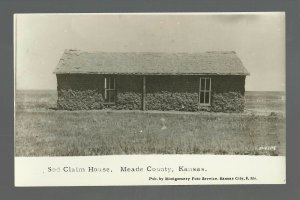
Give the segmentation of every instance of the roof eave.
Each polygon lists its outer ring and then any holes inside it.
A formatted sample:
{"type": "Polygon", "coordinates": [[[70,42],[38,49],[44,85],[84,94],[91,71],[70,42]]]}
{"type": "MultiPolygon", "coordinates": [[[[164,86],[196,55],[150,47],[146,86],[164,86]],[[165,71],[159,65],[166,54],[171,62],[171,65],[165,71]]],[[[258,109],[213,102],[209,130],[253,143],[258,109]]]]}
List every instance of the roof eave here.
{"type": "Polygon", "coordinates": [[[85,72],[75,71],[77,72],[67,71],[69,72],[59,71],[56,70],[52,73],[57,74],[95,74],[104,75],[108,74],[121,75],[234,75],[245,76],[249,76],[250,74],[249,72],[245,73],[137,73],[139,72],[135,73],[131,72],[125,73],[127,72],[122,73],[118,72],[85,72]]]}

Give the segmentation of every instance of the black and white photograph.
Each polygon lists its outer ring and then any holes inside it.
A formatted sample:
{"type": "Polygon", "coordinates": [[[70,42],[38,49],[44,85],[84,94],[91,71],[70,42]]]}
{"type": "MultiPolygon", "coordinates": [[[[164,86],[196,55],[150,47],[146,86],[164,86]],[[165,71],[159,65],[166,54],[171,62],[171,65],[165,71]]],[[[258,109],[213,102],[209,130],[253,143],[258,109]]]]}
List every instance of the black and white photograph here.
{"type": "Polygon", "coordinates": [[[55,179],[53,174],[58,174],[71,182],[81,185],[107,185],[101,182],[90,183],[80,178],[82,174],[97,171],[98,178],[109,178],[111,173],[115,178],[110,178],[108,185],[120,185],[217,184],[253,184],[258,183],[285,184],[286,131],[285,56],[285,12],[261,12],[239,13],[157,13],[19,14],[14,15],[15,127],[15,156],[16,160],[15,171],[18,185],[25,186],[28,179],[20,175],[24,166],[35,166],[34,175],[40,173],[39,177],[47,176],[51,181],[42,180],[41,185],[46,185],[55,179]],[[101,159],[100,166],[82,166],[83,163],[93,162],[93,159],[101,159]],[[47,163],[37,172],[38,163],[34,160],[42,159],[47,163]],[[121,174],[126,172],[127,180],[120,181],[121,174]],[[214,168],[223,164],[227,167],[219,171],[214,168]],[[207,159],[210,164],[198,166],[207,159]],[[246,170],[247,166],[252,170],[250,174],[246,170]],[[50,159],[60,159],[56,163],[50,159]],[[233,177],[234,172],[241,173],[233,177]],[[127,182],[131,174],[133,179],[127,182]],[[72,172],[77,175],[69,177],[72,172]],[[245,163],[238,159],[246,159],[245,163]],[[256,168],[259,164],[263,169],[256,168]],[[67,162],[72,158],[72,164],[67,162]]]}

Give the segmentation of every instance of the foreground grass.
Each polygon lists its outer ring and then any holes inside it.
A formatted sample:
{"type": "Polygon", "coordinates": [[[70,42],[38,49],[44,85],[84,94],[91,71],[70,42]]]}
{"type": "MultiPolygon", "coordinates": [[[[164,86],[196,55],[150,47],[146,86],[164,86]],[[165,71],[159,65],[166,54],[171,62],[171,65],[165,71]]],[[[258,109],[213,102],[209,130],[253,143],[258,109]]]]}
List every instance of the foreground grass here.
{"type": "Polygon", "coordinates": [[[135,113],[126,112],[94,111],[71,112],[65,111],[48,111],[44,112],[26,111],[16,111],[15,152],[17,156],[74,156],[97,155],[124,154],[218,154],[285,155],[285,118],[281,116],[266,116],[231,114],[201,113],[192,115],[188,114],[146,113],[139,112],[135,113]]]}

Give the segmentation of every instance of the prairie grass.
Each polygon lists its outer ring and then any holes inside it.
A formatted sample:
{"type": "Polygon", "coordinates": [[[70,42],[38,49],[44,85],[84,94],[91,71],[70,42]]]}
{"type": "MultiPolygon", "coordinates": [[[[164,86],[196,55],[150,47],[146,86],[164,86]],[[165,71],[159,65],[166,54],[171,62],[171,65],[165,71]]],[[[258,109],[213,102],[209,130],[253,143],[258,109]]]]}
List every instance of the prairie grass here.
{"type": "Polygon", "coordinates": [[[57,111],[48,108],[55,106],[55,97],[51,96],[51,101],[47,102],[46,97],[16,100],[15,156],[81,156],[127,154],[198,154],[263,155],[285,155],[285,117],[281,115],[230,114],[205,112],[201,113],[151,112],[101,111],[57,111]],[[42,103],[35,99],[43,99],[42,103]]]}
{"type": "Polygon", "coordinates": [[[200,114],[196,115],[152,113],[100,112],[70,112],[53,111],[49,112],[25,112],[21,113],[17,112],[16,119],[16,156],[71,156],[125,154],[249,154],[280,155],[284,154],[284,137],[283,133],[285,132],[284,118],[276,116],[235,115],[200,114]],[[271,151],[266,151],[258,150],[262,147],[272,147],[276,145],[276,149],[271,151]],[[160,120],[164,118],[164,123],[160,120]]]}

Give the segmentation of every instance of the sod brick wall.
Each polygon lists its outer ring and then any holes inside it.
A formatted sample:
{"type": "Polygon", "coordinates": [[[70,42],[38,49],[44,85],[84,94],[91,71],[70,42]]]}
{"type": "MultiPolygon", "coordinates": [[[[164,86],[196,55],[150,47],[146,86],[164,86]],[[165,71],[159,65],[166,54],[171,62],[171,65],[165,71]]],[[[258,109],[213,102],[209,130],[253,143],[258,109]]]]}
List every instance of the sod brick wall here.
{"type": "Polygon", "coordinates": [[[245,76],[213,76],[212,79],[212,89],[211,106],[211,110],[215,112],[244,112],[245,102],[244,96],[245,92],[245,76]]]}
{"type": "Polygon", "coordinates": [[[198,97],[199,77],[195,76],[148,76],[146,79],[146,110],[166,110],[187,111],[198,111],[198,97]]]}
{"type": "Polygon", "coordinates": [[[212,82],[211,95],[211,106],[198,106],[199,84],[199,76],[148,76],[147,81],[146,108],[149,110],[166,110],[189,111],[198,111],[202,110],[206,111],[223,112],[243,112],[244,108],[245,76],[204,76],[206,77],[210,77],[212,82]]]}
{"type": "Polygon", "coordinates": [[[142,76],[133,76],[125,75],[121,76],[119,75],[120,76],[115,76],[117,95],[116,101],[115,105],[105,105],[106,108],[116,109],[121,110],[121,109],[130,110],[141,110],[142,108],[142,76]]]}
{"type": "Polygon", "coordinates": [[[106,108],[116,109],[139,110],[142,108],[142,77],[138,76],[115,76],[116,80],[116,103],[113,105],[104,103],[104,77],[106,76],[101,75],[73,74],[67,75],[63,75],[57,74],[57,83],[58,99],[57,101],[58,109],[73,110],[103,109],[106,108]]]}
{"type": "Polygon", "coordinates": [[[99,76],[95,75],[83,75],[75,74],[69,75],[61,74],[57,74],[57,86],[58,96],[57,105],[58,109],[71,110],[78,110],[99,109],[103,109],[103,100],[102,93],[103,91],[99,88],[103,88],[103,78],[99,76]]]}
{"type": "MultiPolygon", "coordinates": [[[[199,76],[147,76],[146,81],[146,110],[165,110],[188,111],[197,111],[202,110],[218,112],[243,112],[244,108],[245,76],[205,76],[213,78],[212,79],[211,106],[205,106],[199,107],[198,102],[199,80],[199,76]]],[[[142,76],[116,75],[116,88],[117,94],[116,99],[116,103],[112,105],[105,104],[103,100],[104,94],[104,75],[90,75],[86,74],[82,75],[76,74],[70,75],[57,75],[58,91],[58,99],[57,101],[58,109],[75,110],[100,109],[109,108],[113,109],[142,110],[142,76]]]]}

